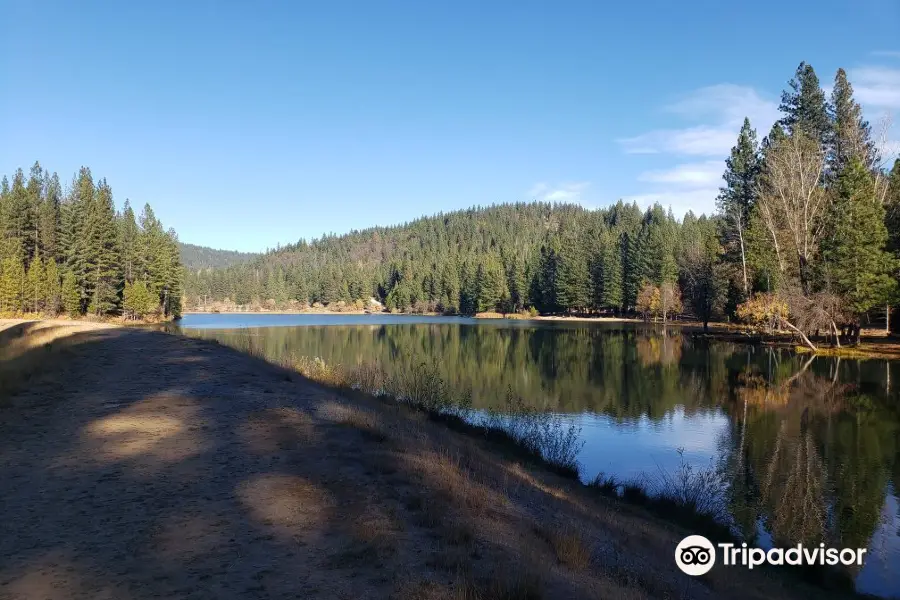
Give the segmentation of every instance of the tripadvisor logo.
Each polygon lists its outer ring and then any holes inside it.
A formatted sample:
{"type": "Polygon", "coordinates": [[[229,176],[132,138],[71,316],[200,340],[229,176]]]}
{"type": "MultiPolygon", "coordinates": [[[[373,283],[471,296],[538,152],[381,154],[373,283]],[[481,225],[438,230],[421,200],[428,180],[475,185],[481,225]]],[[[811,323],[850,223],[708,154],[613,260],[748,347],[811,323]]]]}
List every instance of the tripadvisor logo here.
{"type": "MultiPolygon", "coordinates": [[[[810,548],[801,544],[788,548],[773,548],[767,551],[760,548],[750,548],[745,542],[739,546],[732,543],[719,543],[718,546],[723,566],[744,566],[750,569],[764,564],[775,565],[854,565],[861,566],[866,549],[837,548],[826,548],[824,544],[810,548]]],[[[685,573],[692,576],[702,575],[710,571],[716,562],[717,555],[716,548],[707,538],[697,535],[692,535],[683,539],[675,549],[675,564],[685,573]]]]}
{"type": "Polygon", "coordinates": [[[675,560],[678,567],[685,573],[692,576],[698,576],[707,573],[714,565],[716,561],[715,549],[713,545],[707,538],[697,535],[692,535],[683,539],[676,548],[675,555],[675,560]]]}

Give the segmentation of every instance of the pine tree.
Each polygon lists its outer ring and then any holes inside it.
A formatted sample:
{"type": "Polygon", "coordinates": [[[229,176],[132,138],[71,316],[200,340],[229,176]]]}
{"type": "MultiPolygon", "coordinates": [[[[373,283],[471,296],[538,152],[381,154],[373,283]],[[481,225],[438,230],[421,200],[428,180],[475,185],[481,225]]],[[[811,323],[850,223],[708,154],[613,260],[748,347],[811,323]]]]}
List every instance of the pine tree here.
{"type": "MultiPolygon", "coordinates": [[[[319,301],[327,305],[336,302],[340,299],[340,286],[341,274],[338,268],[333,264],[329,264],[324,273],[321,288],[319,295],[319,301]]],[[[404,309],[408,306],[409,302],[408,290],[404,289],[405,294],[403,303],[404,309]]]]}
{"type": "MultiPolygon", "coordinates": [[[[82,167],[72,183],[71,193],[62,210],[63,236],[62,236],[67,269],[74,276],[76,288],[81,306],[78,312],[83,314],[90,296],[89,281],[89,272],[92,268],[87,227],[87,218],[94,204],[94,184],[90,169],[82,167]]],[[[66,306],[69,314],[75,314],[66,306]]]]}
{"type": "Polygon", "coordinates": [[[39,213],[42,202],[44,182],[43,171],[37,160],[31,168],[26,190],[25,214],[22,215],[23,225],[22,240],[26,261],[29,265],[33,257],[39,253],[39,213]]]}
{"type": "Polygon", "coordinates": [[[42,311],[46,305],[47,295],[47,284],[46,275],[43,262],[38,254],[31,262],[27,272],[24,303],[27,310],[37,313],[42,311]]]}
{"type": "Polygon", "coordinates": [[[645,215],[639,241],[639,252],[631,266],[641,275],[641,279],[647,279],[659,286],[665,283],[674,282],[677,277],[677,266],[674,254],[675,233],[674,228],[674,220],[667,215],[659,204],[654,204],[645,215]]]}
{"type": "Polygon", "coordinates": [[[139,280],[134,282],[126,282],[123,291],[123,300],[122,305],[126,315],[135,320],[143,319],[158,310],[159,306],[157,298],[144,281],[139,280]]]}
{"type": "Polygon", "coordinates": [[[45,193],[38,210],[38,244],[40,255],[47,261],[55,261],[61,259],[62,251],[60,244],[60,233],[61,223],[60,216],[61,188],[58,175],[54,172],[52,177],[45,172],[44,178],[45,182],[45,193]]]}
{"type": "Polygon", "coordinates": [[[0,181],[0,240],[6,239],[9,234],[11,227],[9,224],[11,219],[11,193],[9,181],[5,174],[0,181]]]}
{"type": "Polygon", "coordinates": [[[590,304],[590,276],[587,257],[585,253],[585,244],[576,225],[563,233],[560,241],[559,258],[557,266],[556,288],[557,292],[556,298],[561,311],[584,311],[590,304]]]}
{"type": "Polygon", "coordinates": [[[888,179],[888,192],[885,199],[886,221],[889,236],[888,245],[888,249],[896,255],[894,256],[900,256],[900,158],[896,158],[888,179]]]}
{"type": "Polygon", "coordinates": [[[831,133],[831,123],[829,118],[825,95],[820,86],[820,82],[811,65],[801,62],[796,71],[794,78],[789,81],[790,90],[783,91],[779,109],[785,114],[779,123],[789,133],[802,131],[817,141],[823,146],[827,146],[831,133]]]}
{"type": "Polygon", "coordinates": [[[13,313],[23,312],[25,308],[26,276],[24,264],[23,252],[20,239],[16,238],[5,245],[4,252],[0,259],[0,312],[13,313]]]}
{"type": "Polygon", "coordinates": [[[89,301],[88,311],[97,315],[111,314],[118,311],[123,280],[121,272],[121,262],[118,241],[118,231],[111,190],[105,180],[101,180],[97,186],[92,203],[87,214],[84,231],[87,245],[85,264],[85,287],[89,301]]]}
{"type": "Polygon", "coordinates": [[[448,313],[455,313],[460,312],[460,282],[458,270],[454,261],[448,260],[443,265],[440,280],[440,288],[441,294],[440,307],[443,312],[448,313]]]}
{"type": "Polygon", "coordinates": [[[842,296],[846,308],[858,316],[876,307],[882,307],[893,293],[897,283],[891,276],[895,269],[896,261],[885,249],[888,239],[888,233],[884,221],[884,208],[875,195],[875,183],[872,175],[858,157],[852,159],[838,179],[838,195],[828,219],[833,234],[823,243],[823,260],[828,263],[832,289],[842,296]]]}
{"type": "Polygon", "coordinates": [[[410,296],[408,286],[404,281],[399,281],[391,290],[386,299],[385,306],[391,311],[407,311],[411,305],[410,296]]]}
{"type": "Polygon", "coordinates": [[[619,241],[609,230],[604,229],[601,235],[600,244],[599,269],[598,279],[600,283],[599,295],[596,301],[599,307],[613,309],[618,311],[622,306],[623,297],[622,280],[622,265],[620,245],[619,241]]]}
{"type": "Polygon", "coordinates": [[[723,229],[727,261],[740,266],[741,281],[744,299],[749,297],[750,285],[747,262],[747,230],[749,226],[751,212],[755,203],[761,169],[761,164],[755,130],[751,128],[749,120],[745,118],[737,143],[732,149],[730,156],[726,161],[726,170],[723,176],[726,185],[721,188],[717,201],[718,208],[723,217],[723,229]]]}
{"type": "Polygon", "coordinates": [[[488,256],[478,263],[475,280],[476,296],[476,312],[495,312],[502,300],[508,298],[508,292],[504,275],[499,263],[495,257],[488,256]]]}
{"type": "Polygon", "coordinates": [[[863,118],[861,106],[853,99],[853,89],[847,78],[843,68],[837,70],[829,108],[833,129],[829,159],[830,172],[836,177],[844,171],[852,160],[857,159],[869,170],[874,169],[878,161],[878,153],[871,136],[871,128],[868,122],[863,118]]]}
{"type": "MultiPolygon", "coordinates": [[[[308,303],[310,298],[310,290],[308,284],[309,276],[304,270],[297,276],[293,278],[292,296],[302,304],[308,303]]],[[[211,294],[215,297],[221,298],[225,296],[224,285],[217,285],[221,280],[214,279],[211,294]]]]}
{"type": "Polygon", "coordinates": [[[721,308],[724,297],[726,279],[719,271],[720,264],[718,261],[721,250],[714,221],[708,220],[705,216],[697,220],[694,227],[689,229],[686,223],[682,230],[685,242],[681,262],[681,289],[684,293],[684,299],[694,316],[704,324],[704,330],[708,330],[708,323],[721,308]]]}
{"type": "Polygon", "coordinates": [[[477,313],[478,309],[478,289],[476,273],[478,268],[467,258],[461,265],[459,312],[464,315],[473,315],[477,313]]]}
{"type": "Polygon", "coordinates": [[[620,237],[620,244],[623,267],[623,301],[622,310],[627,311],[636,307],[637,299],[646,279],[645,261],[643,255],[643,245],[640,232],[627,232],[620,237]]]}
{"type": "Polygon", "coordinates": [[[122,252],[123,274],[126,282],[133,282],[138,274],[145,272],[140,260],[141,256],[140,238],[141,232],[137,224],[134,212],[128,199],[126,199],[122,213],[118,220],[119,224],[120,247],[122,252]]]}
{"type": "Polygon", "coordinates": [[[511,312],[517,312],[522,310],[526,305],[528,293],[528,287],[525,261],[514,252],[510,258],[507,268],[507,285],[509,292],[511,312]]]}
{"type": "Polygon", "coordinates": [[[46,261],[45,270],[45,311],[51,315],[55,315],[59,313],[61,309],[61,285],[59,269],[55,260],[51,259],[46,261]]]}
{"type": "Polygon", "coordinates": [[[6,229],[4,237],[9,238],[16,238],[20,241],[23,258],[26,262],[30,260],[34,253],[35,246],[33,209],[31,205],[29,192],[27,188],[24,173],[19,168],[14,175],[11,189],[9,193],[7,202],[6,229]]]}
{"type": "Polygon", "coordinates": [[[177,233],[171,228],[166,232],[164,246],[166,269],[166,281],[162,303],[164,317],[181,317],[183,291],[182,287],[185,275],[183,267],[180,262],[180,254],[177,233]]]}
{"type": "Polygon", "coordinates": [[[558,290],[557,285],[559,258],[555,241],[551,240],[550,244],[541,248],[539,265],[531,287],[532,304],[542,313],[556,313],[560,311],[560,305],[558,299],[558,290]]]}
{"type": "Polygon", "coordinates": [[[64,275],[61,288],[61,295],[62,307],[69,316],[76,317],[82,314],[82,295],[79,289],[76,276],[73,272],[67,270],[64,275]]]}

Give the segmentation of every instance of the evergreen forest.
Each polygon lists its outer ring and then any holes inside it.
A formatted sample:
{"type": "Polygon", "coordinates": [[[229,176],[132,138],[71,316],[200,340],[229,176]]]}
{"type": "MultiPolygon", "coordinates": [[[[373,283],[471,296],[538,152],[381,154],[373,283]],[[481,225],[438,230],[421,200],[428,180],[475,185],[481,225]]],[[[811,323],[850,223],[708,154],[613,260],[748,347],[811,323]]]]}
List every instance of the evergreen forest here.
{"type": "Polygon", "coordinates": [[[148,203],[137,218],[127,199],[121,212],[116,212],[112,191],[105,179],[95,180],[89,168],[82,167],[64,191],[57,173],[50,173],[35,161],[28,176],[19,168],[10,179],[4,175],[0,188],[0,314],[88,316],[102,318],[121,316],[130,319],[178,317],[181,311],[184,271],[180,263],[177,237],[174,230],[165,230],[148,203]]]}

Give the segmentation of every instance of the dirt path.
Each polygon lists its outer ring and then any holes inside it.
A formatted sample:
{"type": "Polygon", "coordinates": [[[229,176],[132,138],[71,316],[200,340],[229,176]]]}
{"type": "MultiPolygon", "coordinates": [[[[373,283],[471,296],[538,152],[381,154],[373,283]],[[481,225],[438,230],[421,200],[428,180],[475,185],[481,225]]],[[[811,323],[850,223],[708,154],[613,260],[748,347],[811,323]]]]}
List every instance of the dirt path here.
{"type": "Polygon", "coordinates": [[[627,598],[814,597],[820,594],[760,577],[723,571],[699,580],[676,571],[670,554],[683,533],[647,517],[591,499],[568,481],[514,464],[487,452],[481,443],[376,401],[347,400],[256,359],[211,343],[140,330],[97,329],[75,334],[24,390],[0,405],[0,599],[93,598],[520,598],[623,597],[627,598]]]}

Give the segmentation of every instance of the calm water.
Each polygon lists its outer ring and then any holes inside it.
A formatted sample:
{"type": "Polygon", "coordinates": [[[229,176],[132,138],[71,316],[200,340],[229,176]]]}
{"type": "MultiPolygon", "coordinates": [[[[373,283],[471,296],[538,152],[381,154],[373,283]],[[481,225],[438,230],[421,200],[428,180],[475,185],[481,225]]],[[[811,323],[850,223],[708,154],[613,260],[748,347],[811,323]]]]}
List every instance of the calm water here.
{"type": "Polygon", "coordinates": [[[747,539],[763,545],[821,542],[839,547],[868,547],[867,562],[856,578],[858,591],[900,598],[900,362],[839,360],[819,357],[813,360],[788,352],[727,343],[696,340],[672,327],[667,330],[635,324],[490,321],[461,318],[367,315],[246,315],[187,315],[180,323],[185,334],[216,339],[239,348],[251,347],[273,358],[289,355],[319,357],[327,363],[348,365],[376,361],[389,369],[410,369],[424,360],[437,362],[449,382],[472,391],[475,409],[500,408],[509,388],[532,405],[550,410],[579,425],[584,445],[578,457],[586,480],[601,471],[623,479],[658,476],[661,470],[673,471],[681,460],[678,449],[690,464],[718,469],[729,483],[728,506],[735,525],[747,539]]]}

